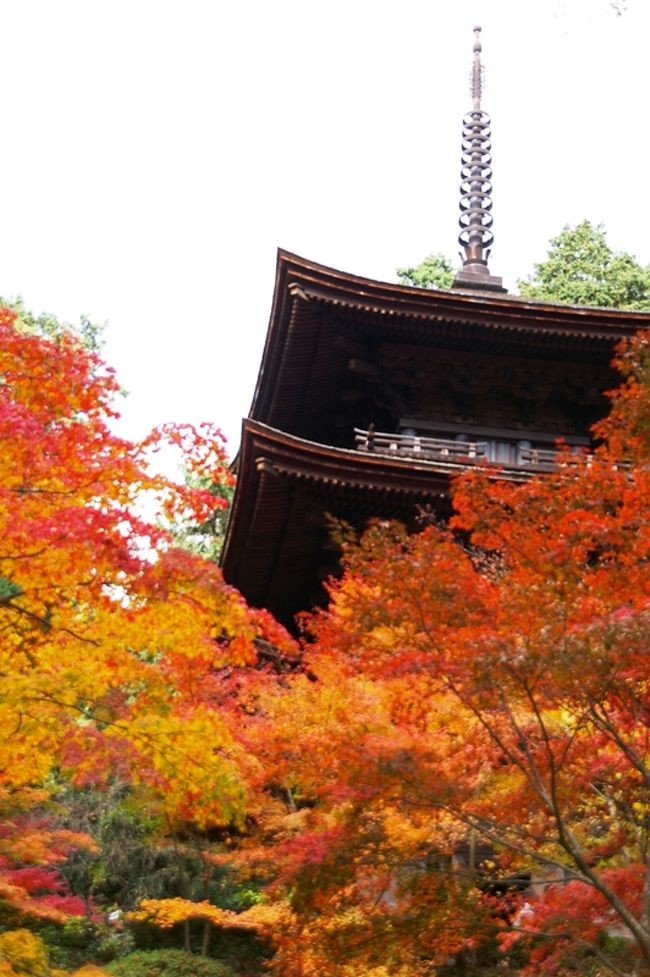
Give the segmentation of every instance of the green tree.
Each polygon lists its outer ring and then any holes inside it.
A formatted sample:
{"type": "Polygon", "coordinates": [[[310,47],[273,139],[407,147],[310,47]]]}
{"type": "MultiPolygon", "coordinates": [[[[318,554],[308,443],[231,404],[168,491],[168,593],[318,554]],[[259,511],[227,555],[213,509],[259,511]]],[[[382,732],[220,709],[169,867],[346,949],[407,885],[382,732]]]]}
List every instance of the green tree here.
{"type": "Polygon", "coordinates": [[[86,349],[97,352],[101,351],[103,344],[103,331],[106,325],[92,322],[87,315],[81,315],[78,324],[62,321],[50,313],[43,313],[36,315],[27,308],[21,296],[14,299],[7,299],[0,297],[0,306],[10,309],[16,313],[16,328],[24,332],[34,333],[44,338],[55,340],[67,335],[73,335],[80,341],[86,349]]]}
{"type": "Polygon", "coordinates": [[[171,529],[175,544],[193,554],[218,562],[224,542],[227,524],[235,488],[234,477],[231,472],[224,472],[224,482],[214,483],[209,478],[193,476],[185,471],[185,482],[190,488],[207,490],[215,498],[215,507],[207,520],[198,525],[189,520],[182,519],[173,525],[171,529]]]}
{"type": "Polygon", "coordinates": [[[396,272],[401,284],[432,289],[449,289],[454,281],[454,270],[449,260],[440,253],[428,255],[418,266],[398,268],[396,272]]]}
{"type": "Polygon", "coordinates": [[[624,252],[614,252],[609,246],[603,226],[585,220],[573,228],[567,225],[559,235],[551,240],[547,258],[536,265],[533,275],[518,283],[520,294],[524,297],[569,304],[640,309],[650,308],[650,269],[642,267],[634,257],[624,252]]]}

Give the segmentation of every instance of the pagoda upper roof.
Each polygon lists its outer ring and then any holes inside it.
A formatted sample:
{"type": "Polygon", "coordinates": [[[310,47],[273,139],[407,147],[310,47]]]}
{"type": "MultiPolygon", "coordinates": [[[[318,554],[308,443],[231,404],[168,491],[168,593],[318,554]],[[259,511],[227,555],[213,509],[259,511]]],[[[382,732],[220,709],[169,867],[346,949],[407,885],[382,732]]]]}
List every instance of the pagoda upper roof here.
{"type": "Polygon", "coordinates": [[[333,321],[363,330],[366,335],[398,342],[411,342],[427,346],[442,345],[501,354],[536,355],[543,351],[545,358],[608,361],[617,342],[649,324],[648,312],[554,304],[502,294],[429,289],[382,282],[342,272],[279,249],[271,317],[254,397],[249,416],[282,430],[293,430],[292,421],[299,413],[307,396],[317,396],[320,385],[326,387],[340,367],[330,341],[324,341],[323,332],[331,332],[327,325],[333,321]]]}

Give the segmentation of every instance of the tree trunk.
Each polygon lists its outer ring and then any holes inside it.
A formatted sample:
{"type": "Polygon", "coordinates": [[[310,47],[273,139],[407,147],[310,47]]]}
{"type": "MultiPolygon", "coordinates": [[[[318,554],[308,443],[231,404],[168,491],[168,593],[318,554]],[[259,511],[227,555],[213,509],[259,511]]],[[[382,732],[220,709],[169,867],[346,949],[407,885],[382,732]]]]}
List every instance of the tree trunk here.
{"type": "MultiPolygon", "coordinates": [[[[185,899],[189,899],[191,891],[190,880],[184,867],[180,864],[178,877],[179,885],[179,895],[185,899]]],[[[186,919],[183,923],[183,941],[184,949],[189,952],[191,951],[190,932],[190,921],[186,919]]]]}

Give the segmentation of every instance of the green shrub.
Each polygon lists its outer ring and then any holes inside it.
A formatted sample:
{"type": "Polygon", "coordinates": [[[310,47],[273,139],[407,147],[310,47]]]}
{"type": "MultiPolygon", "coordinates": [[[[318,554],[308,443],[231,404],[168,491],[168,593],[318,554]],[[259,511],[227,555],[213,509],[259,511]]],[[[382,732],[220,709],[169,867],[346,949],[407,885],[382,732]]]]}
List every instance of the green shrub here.
{"type": "Polygon", "coordinates": [[[103,963],[134,949],[133,939],[129,931],[119,929],[81,917],[75,917],[68,920],[63,924],[47,923],[37,927],[38,934],[44,941],[48,948],[51,966],[56,969],[73,970],[80,967],[89,960],[103,963]]]}
{"type": "Polygon", "coordinates": [[[121,977],[235,977],[235,972],[227,965],[214,959],[193,954],[177,949],[161,949],[149,951],[135,951],[108,964],[105,968],[108,973],[121,977]]]}

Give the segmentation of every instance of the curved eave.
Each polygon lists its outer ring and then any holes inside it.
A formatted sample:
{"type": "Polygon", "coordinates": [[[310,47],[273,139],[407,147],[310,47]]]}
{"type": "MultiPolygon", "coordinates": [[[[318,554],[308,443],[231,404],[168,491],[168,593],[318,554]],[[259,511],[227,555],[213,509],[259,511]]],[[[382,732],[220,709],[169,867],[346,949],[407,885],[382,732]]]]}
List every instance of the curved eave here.
{"type": "Polygon", "coordinates": [[[283,378],[303,372],[300,363],[293,371],[289,361],[304,354],[311,325],[319,322],[324,311],[345,316],[392,335],[442,336],[450,334],[450,330],[465,330],[469,342],[480,338],[563,349],[594,350],[606,361],[619,340],[650,324],[650,313],[579,306],[556,305],[509,296],[434,290],[381,282],[345,273],[310,261],[285,251],[278,250],[275,287],[270,322],[250,416],[261,421],[274,423],[274,407],[285,397],[299,396],[294,389],[285,391],[283,378]],[[298,332],[299,342],[290,341],[298,332]]]}
{"type": "Polygon", "coordinates": [[[250,533],[256,492],[262,475],[279,476],[301,482],[309,482],[333,489],[370,491],[418,496],[449,491],[449,478],[464,469],[456,464],[433,467],[425,462],[323,445],[293,436],[251,419],[245,419],[242,426],[242,438],[238,461],[237,486],[223,550],[222,562],[224,569],[232,563],[234,549],[242,561],[246,559],[246,551],[234,537],[250,533]]]}
{"type": "MultiPolygon", "coordinates": [[[[247,418],[243,424],[237,487],[230,517],[221,562],[226,581],[239,589],[252,605],[267,607],[287,623],[295,612],[309,605],[305,589],[318,584],[317,561],[322,553],[323,539],[313,517],[329,512],[358,522],[379,514],[412,520],[419,505],[447,508],[451,479],[466,468],[458,463],[435,464],[410,457],[375,454],[323,445],[294,436],[247,418]]],[[[527,476],[519,470],[494,469],[494,478],[522,479],[527,476]]]]}
{"type": "Polygon", "coordinates": [[[292,588],[286,574],[289,562],[299,568],[302,561],[301,546],[309,549],[311,544],[303,535],[299,521],[304,513],[296,515],[296,499],[315,495],[323,503],[319,511],[351,507],[370,515],[389,508],[397,514],[427,501],[439,500],[448,494],[450,477],[458,468],[450,464],[448,470],[405,459],[392,458],[317,444],[285,433],[248,418],[243,424],[237,486],[221,560],[225,579],[240,590],[250,602],[282,614],[285,610],[276,592],[281,587],[292,588]],[[293,562],[287,555],[287,546],[295,548],[293,562]]]}
{"type": "Polygon", "coordinates": [[[438,308],[464,310],[469,314],[472,309],[503,315],[529,315],[543,320],[549,317],[557,317],[558,321],[569,321],[575,318],[612,323],[626,324],[630,319],[638,319],[639,327],[650,322],[650,312],[578,305],[556,304],[499,293],[477,293],[448,289],[442,290],[416,287],[384,282],[350,274],[306,259],[278,248],[276,281],[289,277],[297,282],[325,288],[332,297],[336,295],[354,297],[372,309],[389,302],[394,311],[409,310],[429,315],[438,308]]]}

